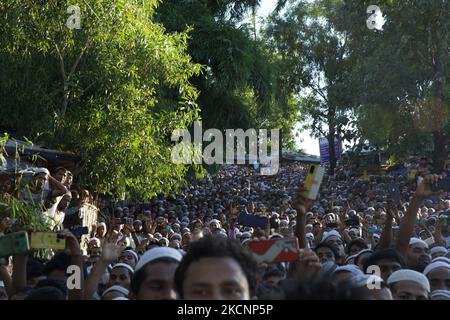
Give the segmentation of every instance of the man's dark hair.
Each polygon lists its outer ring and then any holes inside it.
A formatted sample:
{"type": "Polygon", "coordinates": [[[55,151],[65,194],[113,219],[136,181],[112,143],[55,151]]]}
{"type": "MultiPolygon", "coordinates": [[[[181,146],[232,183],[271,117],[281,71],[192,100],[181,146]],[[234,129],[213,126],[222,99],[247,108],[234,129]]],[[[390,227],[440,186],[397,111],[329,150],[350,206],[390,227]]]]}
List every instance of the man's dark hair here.
{"type": "Polygon", "coordinates": [[[153,265],[157,263],[165,263],[167,264],[174,263],[178,264],[179,262],[176,260],[172,258],[167,257],[163,257],[154,260],[145,265],[137,271],[135,272],[131,278],[130,287],[130,292],[137,294],[140,290],[140,288],[143,283],[147,277],[147,270],[148,266],[153,265]]]}
{"type": "Polygon", "coordinates": [[[347,253],[349,254],[353,246],[357,246],[363,249],[368,249],[368,247],[366,243],[365,243],[363,239],[359,238],[353,240],[348,244],[347,249],[347,253]]]}
{"type": "Polygon", "coordinates": [[[382,249],[373,253],[366,261],[363,267],[363,271],[365,272],[370,265],[378,265],[379,260],[384,260],[384,259],[393,261],[398,262],[401,266],[403,269],[406,265],[406,263],[404,259],[395,249],[391,248],[385,248],[387,249],[382,249]]]}
{"type": "Polygon", "coordinates": [[[258,271],[257,264],[250,252],[243,248],[239,242],[237,241],[215,235],[207,235],[201,239],[192,243],[187,253],[184,257],[176,271],[175,276],[175,283],[176,289],[181,298],[183,298],[183,283],[185,279],[185,275],[191,264],[203,258],[223,258],[228,257],[234,259],[240,266],[247,279],[249,286],[251,296],[254,296],[257,280],[257,273],[258,271]]]}
{"type": "Polygon", "coordinates": [[[263,281],[259,283],[258,284],[256,288],[256,297],[260,300],[283,300],[284,298],[284,293],[282,289],[279,285],[274,284],[267,281],[263,281]]]}
{"type": "Polygon", "coordinates": [[[339,258],[339,253],[336,247],[327,243],[323,242],[318,245],[317,245],[315,249],[314,250],[316,254],[320,248],[325,247],[331,250],[336,260],[337,259],[339,258]]]}
{"type": "Polygon", "coordinates": [[[47,287],[52,287],[57,289],[60,290],[64,297],[68,296],[67,295],[67,287],[65,281],[61,280],[51,279],[41,279],[36,285],[35,289],[47,287]]]}
{"type": "Polygon", "coordinates": [[[63,252],[57,254],[49,261],[47,263],[44,268],[44,273],[47,277],[51,271],[56,270],[61,270],[65,272],[70,265],[71,264],[70,260],[70,256],[63,252]]]}
{"type": "Polygon", "coordinates": [[[62,292],[58,289],[54,287],[42,287],[32,290],[30,293],[25,299],[26,300],[65,300],[65,298],[62,292]]]}
{"type": "Polygon", "coordinates": [[[40,277],[44,275],[44,272],[45,264],[41,261],[37,259],[31,258],[29,259],[28,259],[26,268],[27,278],[28,280],[32,280],[34,278],[40,277]]]}
{"type": "Polygon", "coordinates": [[[321,276],[323,277],[296,279],[283,280],[280,284],[285,294],[285,300],[354,300],[360,298],[359,291],[358,293],[354,292],[353,288],[346,284],[335,284],[330,276],[321,276]]]}
{"type": "Polygon", "coordinates": [[[271,277],[285,277],[285,272],[282,271],[278,269],[272,269],[270,270],[265,272],[262,278],[263,281],[267,280],[271,277]]]}
{"type": "Polygon", "coordinates": [[[65,168],[61,166],[56,168],[55,168],[53,172],[55,173],[53,174],[55,174],[60,171],[68,172],[66,171],[69,171],[65,168]]]}

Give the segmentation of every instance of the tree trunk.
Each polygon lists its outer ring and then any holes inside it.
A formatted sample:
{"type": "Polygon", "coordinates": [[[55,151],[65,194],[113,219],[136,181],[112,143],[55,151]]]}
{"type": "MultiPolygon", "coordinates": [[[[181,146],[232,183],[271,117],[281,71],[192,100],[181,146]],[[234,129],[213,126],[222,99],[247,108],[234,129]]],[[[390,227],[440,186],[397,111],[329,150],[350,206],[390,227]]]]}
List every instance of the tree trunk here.
{"type": "Polygon", "coordinates": [[[335,149],[334,145],[335,145],[334,141],[336,136],[335,119],[335,108],[333,107],[329,107],[328,118],[328,127],[329,125],[327,140],[328,138],[329,158],[329,174],[332,175],[334,174],[334,170],[336,166],[336,158],[335,149]]]}
{"type": "Polygon", "coordinates": [[[445,129],[447,113],[445,101],[446,101],[445,88],[446,82],[444,61],[447,54],[448,54],[447,37],[442,35],[438,27],[433,32],[432,37],[434,41],[431,52],[432,52],[432,64],[434,73],[433,86],[433,96],[434,94],[432,113],[434,127],[433,128],[433,139],[434,143],[433,160],[434,169],[436,173],[440,173],[444,169],[445,163],[448,157],[448,152],[449,136],[445,129]]]}
{"type": "Polygon", "coordinates": [[[443,130],[433,132],[434,147],[433,158],[433,163],[436,173],[441,173],[444,168],[448,155],[448,150],[449,138],[447,133],[443,130]]]}

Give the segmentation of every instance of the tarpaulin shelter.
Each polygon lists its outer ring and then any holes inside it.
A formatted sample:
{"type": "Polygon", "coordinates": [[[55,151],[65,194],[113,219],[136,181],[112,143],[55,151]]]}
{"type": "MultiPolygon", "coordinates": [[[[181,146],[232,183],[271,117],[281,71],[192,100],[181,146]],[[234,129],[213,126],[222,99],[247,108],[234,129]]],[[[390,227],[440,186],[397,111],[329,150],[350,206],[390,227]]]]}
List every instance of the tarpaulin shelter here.
{"type": "Polygon", "coordinates": [[[6,163],[0,164],[1,168],[5,170],[23,169],[35,167],[46,167],[51,171],[57,167],[62,166],[71,171],[76,171],[76,167],[82,158],[71,153],[45,148],[44,146],[39,146],[23,141],[11,138],[5,143],[6,159],[6,163]]]}

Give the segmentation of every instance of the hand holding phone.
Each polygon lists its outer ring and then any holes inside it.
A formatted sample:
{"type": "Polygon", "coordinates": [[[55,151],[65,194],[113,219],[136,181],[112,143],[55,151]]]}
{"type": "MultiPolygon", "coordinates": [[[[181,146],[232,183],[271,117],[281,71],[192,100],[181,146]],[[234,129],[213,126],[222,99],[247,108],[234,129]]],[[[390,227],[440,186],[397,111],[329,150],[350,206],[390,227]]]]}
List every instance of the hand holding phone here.
{"type": "Polygon", "coordinates": [[[30,250],[30,245],[28,239],[28,235],[26,231],[22,231],[20,232],[10,233],[6,235],[0,237],[0,257],[4,257],[13,256],[25,253],[30,250]]]}
{"type": "Polygon", "coordinates": [[[31,234],[31,240],[30,244],[31,248],[36,249],[45,249],[64,250],[66,246],[66,240],[64,236],[57,233],[51,232],[35,232],[31,234]]]}
{"type": "Polygon", "coordinates": [[[322,182],[325,171],[324,167],[323,167],[319,165],[311,165],[309,168],[307,176],[303,185],[303,187],[307,190],[301,193],[306,198],[313,200],[316,200],[319,192],[320,186],[322,182]]]}

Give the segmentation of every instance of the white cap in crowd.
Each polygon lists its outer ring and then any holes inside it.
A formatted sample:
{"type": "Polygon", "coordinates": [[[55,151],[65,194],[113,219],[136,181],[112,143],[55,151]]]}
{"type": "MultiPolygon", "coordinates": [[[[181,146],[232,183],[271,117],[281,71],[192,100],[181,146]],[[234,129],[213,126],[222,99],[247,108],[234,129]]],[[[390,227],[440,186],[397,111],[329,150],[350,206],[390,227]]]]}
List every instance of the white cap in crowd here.
{"type": "Polygon", "coordinates": [[[422,274],[427,275],[431,272],[437,269],[446,269],[450,271],[450,264],[448,264],[444,262],[443,262],[438,261],[430,263],[424,270],[422,274]]]}
{"type": "Polygon", "coordinates": [[[401,270],[395,271],[395,272],[391,274],[387,281],[389,285],[402,281],[411,281],[416,283],[423,287],[427,292],[430,292],[430,285],[428,279],[423,274],[413,270],[407,269],[403,269],[401,270]]]}
{"type": "Polygon", "coordinates": [[[424,241],[418,238],[413,237],[410,239],[409,246],[410,246],[426,248],[429,248],[428,244],[424,241]]]}
{"type": "Polygon", "coordinates": [[[321,242],[326,242],[327,239],[333,236],[335,236],[341,239],[342,239],[342,238],[338,231],[334,230],[332,230],[328,232],[324,232],[323,237],[321,242]]]}
{"type": "Polygon", "coordinates": [[[107,293],[112,292],[117,292],[121,293],[126,296],[128,296],[129,292],[129,290],[121,286],[115,285],[107,289],[103,292],[102,296],[105,296],[107,293]]]}
{"type": "Polygon", "coordinates": [[[158,259],[163,258],[171,258],[179,262],[181,262],[183,256],[182,255],[178,250],[168,247],[157,247],[149,250],[144,253],[141,257],[138,263],[136,264],[135,271],[136,272],[142,268],[149,263],[158,259]]]}

